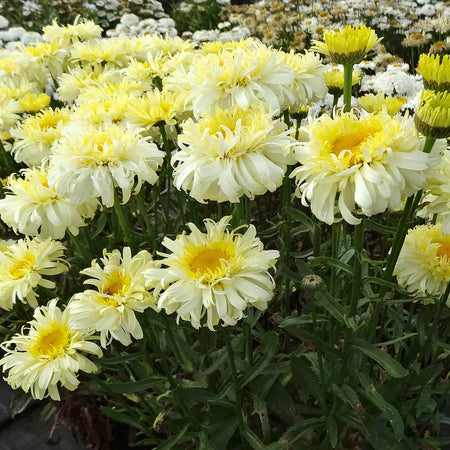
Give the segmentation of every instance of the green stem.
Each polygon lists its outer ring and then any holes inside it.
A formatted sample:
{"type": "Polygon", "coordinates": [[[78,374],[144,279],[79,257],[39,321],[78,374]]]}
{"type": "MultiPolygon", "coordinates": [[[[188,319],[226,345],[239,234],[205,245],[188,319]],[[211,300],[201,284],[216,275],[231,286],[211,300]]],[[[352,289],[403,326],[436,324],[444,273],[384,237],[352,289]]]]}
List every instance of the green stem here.
{"type": "MultiPolygon", "coordinates": [[[[340,222],[336,222],[332,224],[332,258],[338,259],[340,232],[341,226],[340,222]]],[[[337,270],[334,264],[331,268],[331,277],[330,292],[334,297],[336,294],[337,270]]]]}
{"type": "MultiPolygon", "coordinates": [[[[416,210],[422,196],[422,191],[418,191],[415,195],[410,196],[407,200],[401,217],[397,227],[394,240],[385,270],[384,279],[389,282],[392,280],[394,270],[404,242],[409,226],[409,222],[416,210]]],[[[369,342],[372,342],[375,336],[379,315],[382,309],[384,296],[387,291],[388,287],[382,287],[380,290],[379,297],[370,321],[368,337],[369,342]]],[[[430,154],[436,139],[427,137],[424,145],[423,152],[430,154]]]]}
{"type": "Polygon", "coordinates": [[[241,403],[241,392],[237,372],[235,363],[234,354],[231,341],[231,336],[227,330],[223,330],[227,332],[225,337],[226,343],[226,347],[232,378],[235,394],[235,405],[239,423],[239,427],[242,435],[245,429],[245,425],[243,413],[241,403]]]}
{"type": "Polygon", "coordinates": [[[153,244],[155,239],[154,233],[154,230],[151,225],[151,223],[149,217],[147,213],[146,206],[142,194],[143,190],[141,189],[137,195],[135,197],[139,212],[144,222],[146,230],[146,232],[151,240],[153,244]]]}
{"type": "Polygon", "coordinates": [[[343,112],[350,112],[351,108],[352,86],[352,82],[353,64],[344,64],[344,75],[343,98],[343,112]]]}
{"type": "Polygon", "coordinates": [[[87,250],[81,241],[80,243],[79,235],[76,236],[69,232],[69,235],[71,240],[76,248],[79,255],[84,262],[88,262],[92,259],[93,259],[89,254],[88,248],[87,250]]]}
{"type": "MultiPolygon", "coordinates": [[[[171,183],[172,178],[171,161],[171,147],[167,135],[164,122],[160,122],[158,125],[163,142],[164,150],[166,154],[165,161],[165,175],[167,190],[165,194],[164,210],[166,218],[166,233],[169,222],[170,199],[171,183]]],[[[159,179],[161,180],[161,176],[159,179]]]]}
{"type": "Polygon", "coordinates": [[[350,316],[354,316],[357,311],[357,304],[361,294],[361,284],[362,266],[361,257],[363,249],[364,243],[364,218],[362,218],[360,224],[355,226],[354,233],[354,239],[353,246],[355,250],[353,266],[352,288],[351,295],[351,299],[350,316]]]}
{"type": "Polygon", "coordinates": [[[132,250],[135,250],[135,246],[130,226],[127,218],[124,213],[117,191],[116,189],[114,192],[114,210],[123,233],[125,242],[130,246],[132,250]]]}
{"type": "Polygon", "coordinates": [[[5,150],[4,146],[2,141],[0,139],[0,156],[3,163],[4,168],[8,171],[6,175],[10,175],[12,173],[16,171],[16,169],[14,161],[12,158],[10,153],[5,150]]]}
{"type": "MultiPolygon", "coordinates": [[[[318,359],[319,372],[320,376],[322,393],[321,398],[321,403],[324,415],[327,416],[326,391],[325,374],[323,364],[323,355],[322,351],[321,346],[316,344],[316,347],[318,359]]],[[[313,328],[313,333],[315,337],[318,329],[316,315],[315,294],[316,293],[312,292],[310,297],[311,301],[311,313],[313,328]]],[[[320,339],[317,341],[320,342],[320,339]]]]}
{"type": "Polygon", "coordinates": [[[340,99],[340,94],[334,94],[333,97],[333,101],[331,115],[333,119],[334,115],[334,112],[336,107],[338,103],[339,97],[340,99]]]}
{"type": "Polygon", "coordinates": [[[313,253],[314,257],[316,257],[320,256],[321,252],[321,234],[322,236],[321,230],[321,226],[318,220],[316,220],[315,223],[314,233],[313,240],[313,253]]]}
{"type": "Polygon", "coordinates": [[[425,351],[426,351],[438,328],[438,323],[448,299],[450,294],[450,282],[449,282],[444,293],[439,301],[436,312],[434,316],[433,322],[425,343],[425,351]]]}

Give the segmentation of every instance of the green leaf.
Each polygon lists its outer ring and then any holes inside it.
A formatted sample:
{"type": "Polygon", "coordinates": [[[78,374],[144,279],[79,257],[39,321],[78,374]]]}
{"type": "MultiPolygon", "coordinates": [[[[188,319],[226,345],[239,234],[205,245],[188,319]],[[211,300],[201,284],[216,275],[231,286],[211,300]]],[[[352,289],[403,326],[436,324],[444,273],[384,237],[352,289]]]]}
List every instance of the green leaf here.
{"type": "MultiPolygon", "coordinates": [[[[110,383],[104,382],[101,383],[101,387],[106,391],[111,393],[124,394],[128,394],[141,392],[159,387],[166,382],[166,377],[150,377],[139,381],[121,382],[110,383]]],[[[95,381],[98,383],[98,380],[95,381]]]]}
{"type": "Polygon", "coordinates": [[[365,397],[369,400],[380,410],[383,415],[390,423],[394,432],[395,437],[399,442],[402,438],[404,433],[404,424],[401,416],[398,412],[397,409],[384,399],[382,395],[377,391],[371,379],[366,375],[362,373],[357,373],[358,377],[364,390],[365,397]]]}
{"type": "Polygon", "coordinates": [[[353,270],[352,266],[334,258],[330,257],[323,256],[319,256],[310,260],[310,265],[312,266],[316,266],[320,263],[323,262],[330,266],[334,267],[345,272],[352,274],[353,270]]]}
{"type": "Polygon", "coordinates": [[[400,342],[409,338],[417,335],[419,333],[408,333],[400,337],[387,341],[375,344],[377,346],[384,346],[391,345],[395,343],[400,342]]]}
{"type": "Polygon", "coordinates": [[[390,429],[386,427],[385,423],[382,420],[371,417],[367,417],[361,429],[364,436],[370,444],[373,449],[382,450],[406,450],[410,447],[398,442],[390,429]]]}
{"type": "Polygon", "coordinates": [[[262,400],[258,395],[255,395],[253,403],[255,413],[258,414],[260,421],[264,439],[267,442],[270,438],[271,433],[266,401],[262,400]]]}
{"type": "Polygon", "coordinates": [[[337,446],[338,438],[337,424],[333,416],[330,415],[326,417],[328,432],[331,447],[334,448],[337,446]]]}
{"type": "Polygon", "coordinates": [[[186,424],[178,434],[169,438],[161,445],[157,445],[157,450],[170,450],[176,445],[180,442],[181,442],[184,435],[188,429],[190,424],[186,424]]]}
{"type": "Polygon", "coordinates": [[[305,403],[311,395],[316,399],[320,397],[318,379],[311,367],[309,361],[305,357],[293,356],[291,360],[291,366],[293,377],[293,382],[301,388],[300,394],[305,403]]]}
{"type": "Polygon", "coordinates": [[[261,450],[265,448],[265,447],[263,443],[253,431],[248,428],[245,428],[243,435],[244,439],[250,444],[251,448],[255,450],[261,450]]]}
{"type": "Polygon", "coordinates": [[[349,403],[353,408],[355,404],[359,402],[359,400],[358,396],[354,390],[349,385],[345,384],[341,386],[337,386],[336,384],[333,384],[332,387],[333,392],[345,403],[349,403]]]}
{"type": "Polygon", "coordinates": [[[140,353],[136,353],[132,354],[127,354],[122,356],[109,358],[104,358],[100,359],[95,363],[99,366],[112,366],[120,364],[122,364],[136,360],[142,357],[140,353]]]}
{"type": "Polygon", "coordinates": [[[245,374],[240,382],[242,388],[255,378],[269,365],[271,361],[274,357],[277,351],[278,342],[279,338],[277,333],[274,331],[264,334],[262,341],[262,345],[264,353],[263,357],[245,374]]]}
{"type": "Polygon", "coordinates": [[[115,421],[120,422],[145,432],[145,428],[133,417],[129,415],[122,410],[118,410],[102,406],[101,408],[102,412],[115,421]]]}
{"type": "MultiPolygon", "coordinates": [[[[297,423],[289,428],[282,436],[279,440],[279,443],[285,445],[288,441],[290,446],[302,438],[305,434],[323,424],[323,419],[311,418],[309,419],[302,420],[297,423]]],[[[298,449],[297,445],[295,448],[298,449]]],[[[286,448],[285,446],[281,448],[286,448]]]]}
{"type": "Polygon", "coordinates": [[[343,301],[339,302],[336,298],[334,298],[326,289],[322,288],[314,292],[314,297],[316,305],[325,308],[335,319],[341,323],[344,323],[344,315],[347,312],[345,307],[343,301]]]}
{"type": "Polygon", "coordinates": [[[395,378],[400,378],[404,377],[408,375],[408,371],[396,361],[387,354],[387,353],[373,345],[361,339],[355,339],[352,346],[359,349],[368,356],[380,364],[386,371],[390,375],[395,378]]]}
{"type": "Polygon", "coordinates": [[[396,283],[390,282],[386,280],[380,278],[374,277],[364,277],[362,281],[364,286],[372,284],[374,284],[392,289],[398,292],[403,295],[407,295],[410,293],[404,289],[396,283]]]}
{"type": "Polygon", "coordinates": [[[373,221],[373,220],[366,218],[365,217],[364,224],[367,228],[368,228],[379,232],[383,234],[386,234],[390,236],[395,235],[396,231],[396,228],[383,225],[373,221]]]}
{"type": "Polygon", "coordinates": [[[234,407],[229,409],[223,409],[217,412],[211,412],[208,416],[209,423],[207,427],[208,435],[209,435],[208,450],[225,450],[229,448],[228,443],[235,433],[239,423],[236,414],[236,410],[234,407]]]}
{"type": "Polygon", "coordinates": [[[310,232],[314,232],[315,227],[314,223],[310,217],[306,214],[299,210],[294,208],[290,208],[289,211],[290,216],[294,218],[298,221],[305,225],[310,232]]]}

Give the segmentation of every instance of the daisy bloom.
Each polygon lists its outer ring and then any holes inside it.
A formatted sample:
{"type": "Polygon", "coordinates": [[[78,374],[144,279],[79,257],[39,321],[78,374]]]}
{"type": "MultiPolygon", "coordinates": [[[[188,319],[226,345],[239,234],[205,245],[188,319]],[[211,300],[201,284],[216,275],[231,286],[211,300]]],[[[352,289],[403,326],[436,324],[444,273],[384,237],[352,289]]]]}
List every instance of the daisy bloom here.
{"type": "Polygon", "coordinates": [[[406,237],[394,271],[400,285],[419,296],[432,295],[439,295],[443,294],[450,280],[450,235],[442,233],[441,224],[427,225],[417,226],[409,231],[406,237]]]}
{"type": "Polygon", "coordinates": [[[156,302],[152,294],[147,291],[148,282],[143,275],[144,271],[156,266],[150,253],[144,250],[132,257],[130,248],[126,247],[123,251],[123,256],[118,249],[111,252],[104,250],[100,265],[95,259],[90,267],[79,273],[91,277],[84,283],[96,287],[74,295],[69,304],[71,328],[82,330],[88,328],[94,329],[100,333],[102,347],[106,347],[108,341],[112,339],[118,340],[124,345],[131,345],[131,338],[142,339],[143,333],[135,313],[142,313],[149,307],[155,307],[156,302]]]}
{"type": "Polygon", "coordinates": [[[52,24],[47,26],[43,27],[43,37],[45,41],[50,42],[55,41],[62,47],[67,47],[75,42],[86,41],[101,37],[102,29],[101,27],[92,21],[86,20],[78,21],[78,16],[74,23],[65,26],[61,26],[57,24],[56,20],[53,20],[52,24]]]}
{"type": "Polygon", "coordinates": [[[21,108],[26,112],[30,113],[34,113],[39,111],[47,107],[50,103],[51,97],[44,93],[37,94],[33,93],[28,93],[23,96],[19,101],[21,108]]]}
{"type": "Polygon", "coordinates": [[[217,324],[233,325],[244,316],[245,310],[249,305],[264,311],[272,297],[275,284],[268,270],[273,267],[280,253],[275,250],[264,250],[262,242],[256,236],[256,228],[251,224],[243,235],[227,229],[231,217],[227,216],[216,223],[209,219],[205,220],[206,233],[202,233],[194,224],[187,224],[191,232],[177,236],[175,240],[165,238],[162,243],[171,253],[162,255],[166,257],[160,261],[161,268],[153,268],[144,272],[155,292],[159,307],[164,309],[167,314],[177,313],[177,319],[190,321],[197,330],[202,324],[205,316],[207,325],[212,331],[217,324]]]}
{"type": "Polygon", "coordinates": [[[399,119],[383,113],[373,114],[359,118],[352,112],[338,114],[334,119],[324,115],[317,119],[310,119],[309,125],[305,130],[308,140],[301,143],[296,153],[297,160],[301,165],[294,170],[291,176],[295,176],[298,184],[296,194],[301,198],[304,205],[310,204],[312,212],[318,219],[330,225],[335,219],[335,201],[338,194],[338,208],[344,220],[351,224],[357,224],[361,221],[352,214],[357,206],[365,216],[369,216],[383,212],[388,208],[400,208],[404,198],[411,195],[423,187],[425,183],[425,175],[423,171],[428,168],[432,161],[432,156],[420,151],[418,134],[411,119],[407,118],[399,119]]]}
{"type": "MultiPolygon", "coordinates": [[[[332,95],[342,95],[343,90],[344,86],[344,73],[339,67],[335,67],[331,69],[324,72],[324,78],[326,86],[332,95]]],[[[355,71],[352,71],[352,86],[353,86],[359,83],[361,79],[361,74],[355,71]]]]}
{"type": "Polygon", "coordinates": [[[319,55],[312,52],[307,52],[299,54],[292,51],[288,53],[279,52],[279,57],[280,61],[288,65],[295,75],[294,81],[290,90],[289,95],[285,96],[286,106],[291,113],[297,113],[302,107],[311,102],[323,99],[327,93],[324,78],[324,70],[325,68],[321,62],[319,55]]]}
{"type": "Polygon", "coordinates": [[[87,204],[75,205],[66,197],[59,196],[54,188],[49,187],[48,180],[48,168],[36,168],[24,169],[21,173],[21,178],[14,174],[8,179],[6,196],[0,200],[0,216],[3,221],[16,232],[31,236],[38,236],[44,239],[48,238],[59,239],[63,238],[67,230],[74,235],[78,234],[78,228],[86,225],[85,219],[93,217],[97,208],[98,201],[93,198],[88,199],[87,204]]]}
{"type": "Polygon", "coordinates": [[[145,128],[160,124],[174,125],[176,122],[176,115],[184,110],[180,97],[176,95],[164,87],[161,91],[158,89],[148,92],[144,96],[128,100],[128,110],[126,117],[131,124],[145,128]]]}
{"type": "Polygon", "coordinates": [[[444,139],[450,136],[450,91],[437,92],[430,90],[424,90],[421,95],[421,98],[419,106],[414,117],[417,129],[423,134],[428,137],[436,139],[444,139]]]}
{"type": "Polygon", "coordinates": [[[295,142],[283,121],[272,119],[271,114],[267,113],[263,105],[253,105],[245,110],[238,106],[223,110],[218,109],[212,114],[205,114],[197,123],[190,118],[182,124],[182,132],[177,139],[181,150],[172,157],[172,165],[174,165],[174,185],[179,189],[183,189],[200,202],[207,200],[238,202],[242,194],[251,198],[269,191],[274,192],[281,184],[288,165],[296,162],[291,152],[295,142]]]}
{"type": "Polygon", "coordinates": [[[60,108],[49,108],[39,113],[28,117],[21,122],[17,127],[10,130],[10,134],[15,138],[12,149],[16,162],[23,162],[29,166],[41,165],[43,160],[50,154],[50,150],[53,144],[61,135],[61,130],[69,123],[69,110],[65,108],[59,109],[60,108]]]}
{"type": "Polygon", "coordinates": [[[237,105],[246,110],[252,103],[263,102],[274,111],[280,111],[285,104],[295,99],[291,91],[293,83],[297,76],[291,68],[285,63],[280,63],[278,55],[276,51],[261,45],[256,48],[249,49],[244,46],[239,47],[231,51],[226,51],[216,54],[211,53],[195,59],[190,69],[189,77],[191,92],[189,99],[192,103],[195,116],[207,112],[211,112],[217,107],[225,109],[237,105]]]}
{"type": "Polygon", "coordinates": [[[30,392],[33,398],[40,400],[48,396],[54,400],[60,400],[58,385],[72,391],[78,387],[79,383],[77,375],[80,370],[89,373],[97,371],[96,365],[80,352],[96,355],[99,359],[103,356],[99,346],[91,341],[95,338],[92,331],[84,331],[73,330],[69,325],[69,314],[68,310],[62,311],[57,305],[56,299],[49,302],[48,306],[41,306],[34,311],[34,317],[23,330],[1,345],[6,354],[0,361],[0,365],[7,374],[5,379],[13,389],[21,388],[26,392],[30,392]]]}
{"type": "Polygon", "coordinates": [[[395,116],[400,110],[405,103],[407,103],[407,99],[403,97],[395,97],[379,93],[375,95],[373,94],[367,94],[363,96],[358,98],[358,105],[364,109],[367,113],[373,113],[384,112],[391,116],[395,116]]]}
{"type": "Polygon", "coordinates": [[[313,40],[311,50],[316,51],[330,57],[333,62],[340,64],[356,64],[361,62],[369,51],[374,48],[381,39],[377,37],[375,31],[363,25],[357,25],[354,27],[348,24],[343,30],[335,31],[324,31],[324,42],[313,40]]]}
{"type": "Polygon", "coordinates": [[[437,55],[433,55],[421,54],[419,58],[419,63],[416,71],[423,76],[425,88],[437,91],[443,91],[450,90],[450,55],[445,55],[441,56],[437,55]]]}
{"type": "Polygon", "coordinates": [[[450,236],[450,150],[445,150],[446,142],[444,139],[443,144],[444,150],[438,166],[428,172],[426,189],[423,201],[424,209],[420,215],[426,217],[431,217],[435,214],[439,214],[439,220],[442,221],[442,232],[450,236]]]}
{"type": "Polygon", "coordinates": [[[18,241],[15,244],[7,246],[6,250],[0,253],[0,307],[6,310],[11,310],[15,302],[19,300],[23,303],[28,303],[34,308],[38,306],[37,299],[37,295],[33,290],[39,285],[52,290],[55,286],[55,283],[44,278],[44,276],[50,276],[59,274],[68,270],[68,266],[64,259],[64,253],[65,247],[59,242],[48,239],[43,241],[36,239],[25,238],[18,241]]]}
{"type": "Polygon", "coordinates": [[[78,125],[80,126],[67,127],[64,135],[53,147],[50,159],[49,184],[54,187],[60,195],[68,195],[75,204],[85,203],[91,196],[100,197],[103,205],[107,207],[112,207],[114,203],[114,190],[117,186],[122,190],[123,202],[127,202],[131,195],[132,190],[138,193],[143,182],[154,184],[158,178],[156,171],[163,161],[164,153],[159,150],[156,145],[140,135],[138,129],[111,124],[99,127],[78,125]]]}

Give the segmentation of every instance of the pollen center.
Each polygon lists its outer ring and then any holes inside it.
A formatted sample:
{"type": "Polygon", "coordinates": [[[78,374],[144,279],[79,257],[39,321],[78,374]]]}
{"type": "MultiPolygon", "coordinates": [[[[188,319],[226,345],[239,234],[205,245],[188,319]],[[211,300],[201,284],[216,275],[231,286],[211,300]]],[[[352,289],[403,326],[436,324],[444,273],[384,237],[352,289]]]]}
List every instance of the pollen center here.
{"type": "Polygon", "coordinates": [[[436,253],[438,257],[442,257],[446,256],[449,261],[450,261],[450,242],[439,242],[440,245],[436,253]]]}
{"type": "Polygon", "coordinates": [[[10,276],[14,279],[19,279],[25,276],[27,272],[30,272],[36,259],[33,253],[26,253],[23,258],[15,263],[9,270],[10,276]]]}
{"type": "Polygon", "coordinates": [[[372,135],[365,131],[360,131],[358,132],[352,133],[338,138],[334,143],[332,147],[332,152],[338,157],[342,150],[349,150],[351,153],[344,159],[348,159],[349,164],[352,165],[358,164],[365,161],[361,151],[360,146],[372,135]]]}
{"type": "Polygon", "coordinates": [[[229,255],[223,251],[219,250],[206,250],[198,255],[191,261],[190,267],[193,272],[199,272],[203,274],[209,271],[214,271],[221,266],[222,260],[229,260],[229,255]]]}
{"type": "Polygon", "coordinates": [[[128,288],[130,284],[130,278],[122,273],[119,269],[109,274],[108,275],[102,290],[103,293],[110,295],[123,295],[128,288]]]}
{"type": "Polygon", "coordinates": [[[56,329],[44,334],[40,337],[36,346],[36,349],[39,354],[49,356],[54,356],[62,350],[67,347],[69,339],[68,333],[64,330],[56,329]]]}

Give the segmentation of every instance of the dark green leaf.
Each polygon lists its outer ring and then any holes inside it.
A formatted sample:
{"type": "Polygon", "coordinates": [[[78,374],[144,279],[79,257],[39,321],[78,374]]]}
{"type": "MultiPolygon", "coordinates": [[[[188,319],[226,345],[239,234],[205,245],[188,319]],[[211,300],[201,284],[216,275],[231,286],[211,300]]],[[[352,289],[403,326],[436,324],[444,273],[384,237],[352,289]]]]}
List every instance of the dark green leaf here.
{"type": "Polygon", "coordinates": [[[404,377],[408,375],[408,371],[395,360],[388,355],[387,353],[373,345],[361,339],[355,339],[353,345],[353,346],[357,348],[380,364],[386,371],[390,375],[395,378],[400,378],[404,377]]]}

